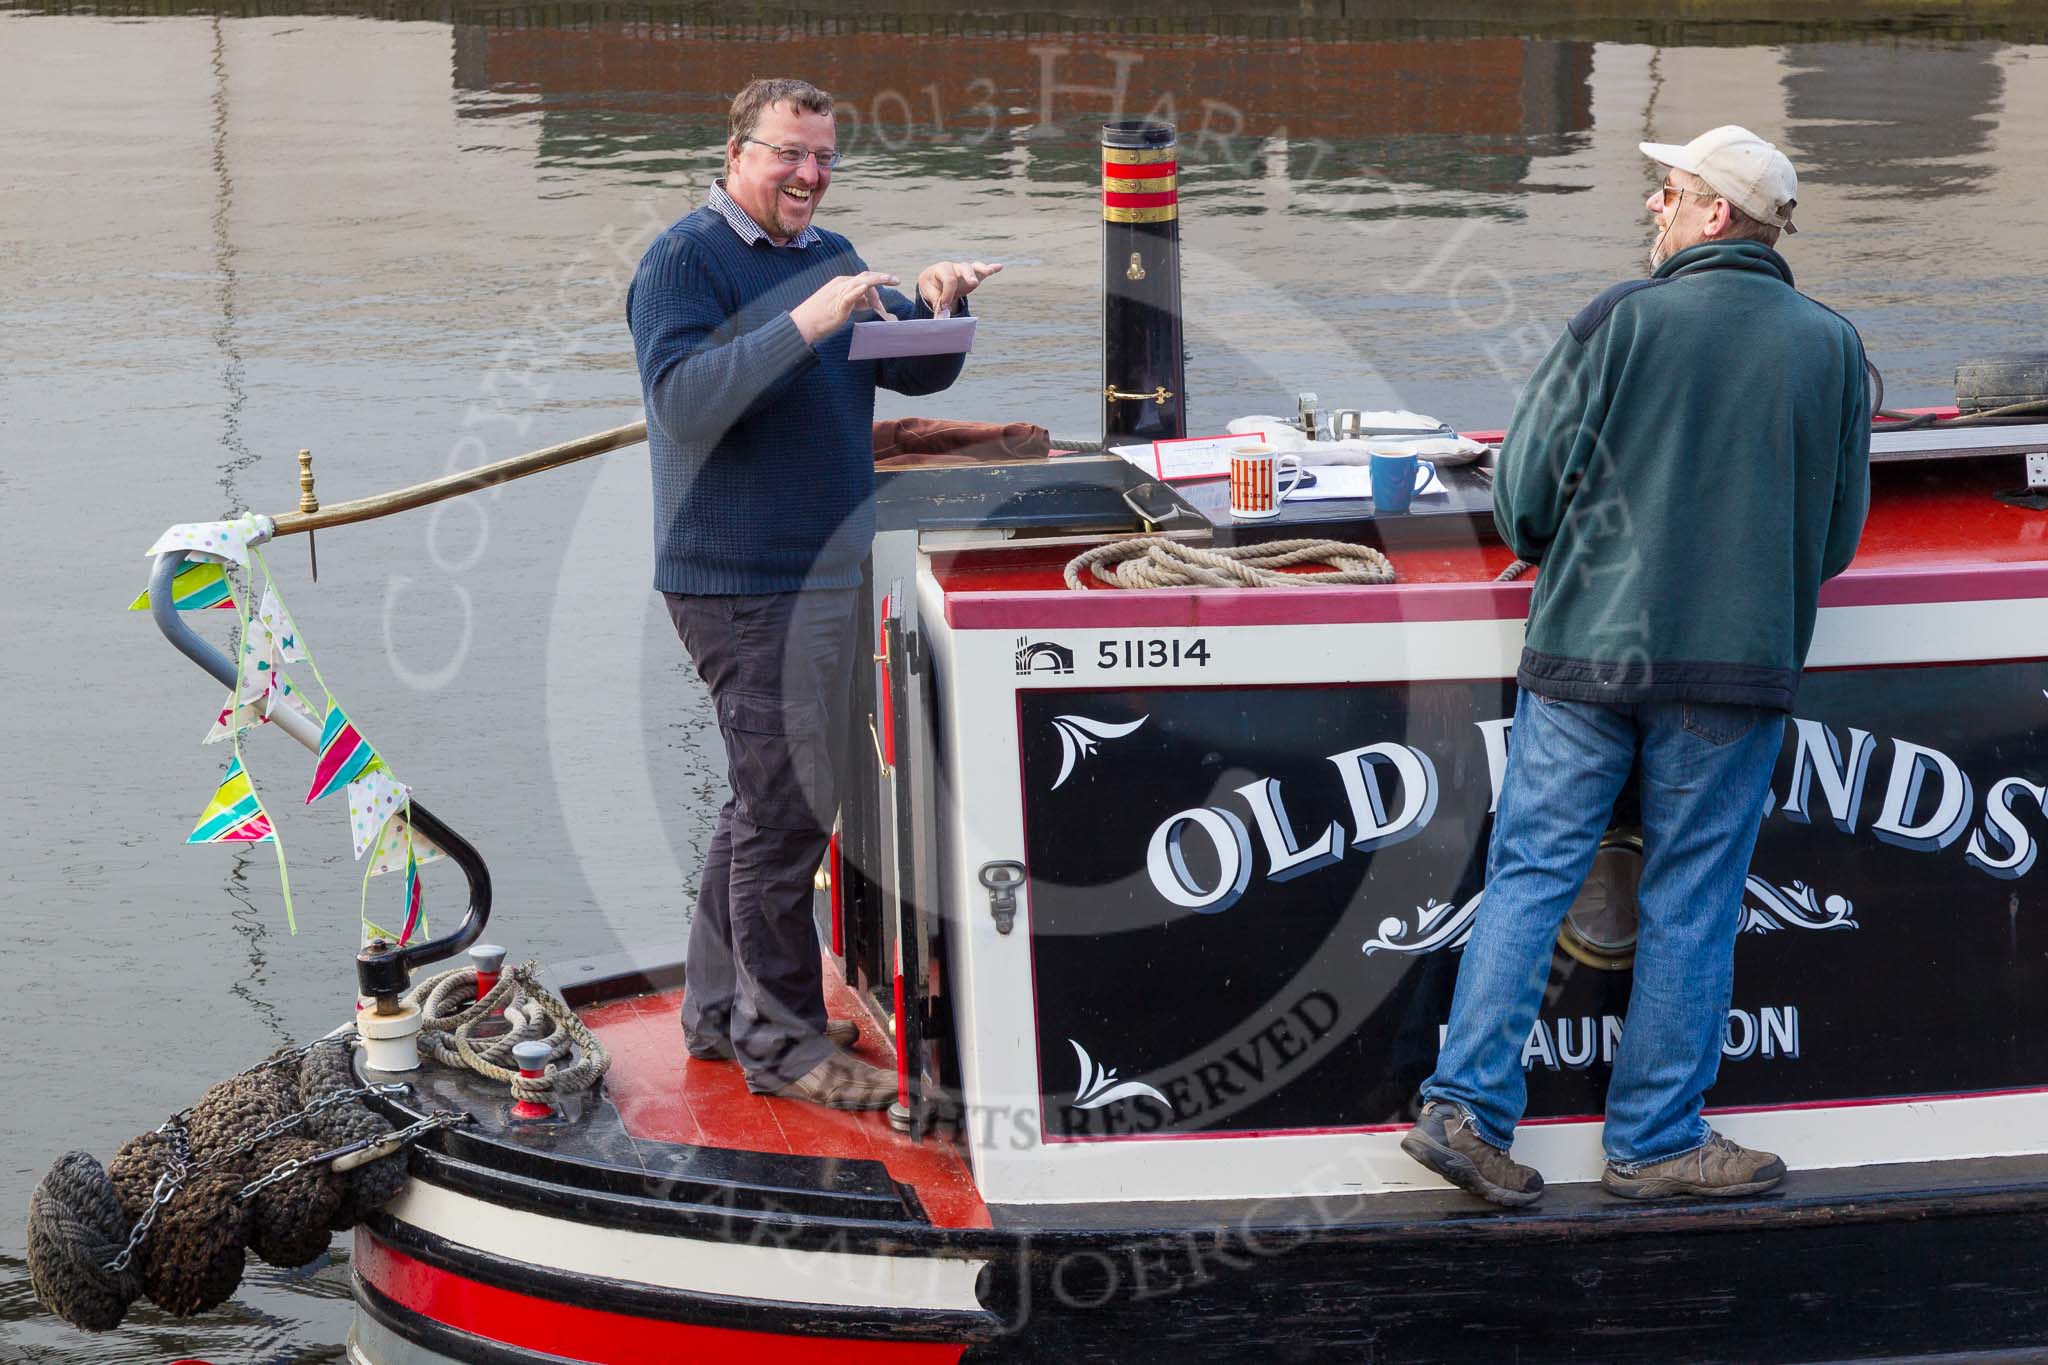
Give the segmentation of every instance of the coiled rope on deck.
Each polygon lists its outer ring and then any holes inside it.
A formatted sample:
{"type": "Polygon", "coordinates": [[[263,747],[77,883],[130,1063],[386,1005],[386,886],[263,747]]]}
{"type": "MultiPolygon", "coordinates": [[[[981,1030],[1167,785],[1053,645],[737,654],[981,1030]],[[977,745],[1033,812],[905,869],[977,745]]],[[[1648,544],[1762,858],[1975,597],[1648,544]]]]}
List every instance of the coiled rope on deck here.
{"type": "Polygon", "coordinates": [[[1358,584],[1390,584],[1398,578],[1393,565],[1383,553],[1370,547],[1323,539],[1292,539],[1245,546],[1203,548],[1165,537],[1140,537],[1098,546],[1077,556],[1065,566],[1064,579],[1069,590],[1084,590],[1084,573],[1106,586],[1131,589],[1182,588],[1186,587],[1257,588],[1358,584]],[[1301,564],[1325,564],[1334,566],[1327,571],[1291,573],[1281,570],[1301,564]]]}
{"type": "Polygon", "coordinates": [[[497,982],[479,998],[475,967],[458,968],[418,982],[406,998],[421,1011],[420,1051],[445,1065],[465,1067],[484,1077],[508,1085],[518,1100],[552,1104],[557,1097],[579,1093],[597,1084],[610,1067],[609,1053],[564,1000],[540,980],[538,962],[530,961],[499,976],[497,982]],[[549,1045],[554,1060],[572,1055],[572,1047],[582,1055],[560,1067],[551,1060],[540,1077],[528,1077],[505,1063],[518,1043],[535,1040],[549,1045]],[[508,1029],[482,1040],[477,1031],[502,1008],[508,1029]]]}

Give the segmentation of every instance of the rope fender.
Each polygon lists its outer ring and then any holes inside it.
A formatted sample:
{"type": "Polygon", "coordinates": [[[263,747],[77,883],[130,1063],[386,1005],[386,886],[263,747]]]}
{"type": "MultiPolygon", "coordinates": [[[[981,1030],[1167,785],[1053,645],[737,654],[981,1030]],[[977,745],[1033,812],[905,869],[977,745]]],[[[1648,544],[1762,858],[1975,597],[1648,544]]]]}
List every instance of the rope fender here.
{"type": "Polygon", "coordinates": [[[407,1178],[405,1162],[380,1155],[343,1174],[314,1159],[347,1142],[394,1135],[391,1123],[367,1108],[354,1080],[347,1038],[337,1037],[278,1053],[248,1071],[214,1085],[192,1108],[123,1144],[106,1169],[87,1153],[73,1151],[59,1158],[31,1194],[27,1255],[33,1289],[44,1307],[78,1328],[98,1332],[117,1328],[131,1303],[144,1294],[171,1315],[189,1316],[217,1307],[238,1289],[247,1250],[280,1267],[304,1266],[327,1251],[332,1236],[396,1194],[407,1178]]]}

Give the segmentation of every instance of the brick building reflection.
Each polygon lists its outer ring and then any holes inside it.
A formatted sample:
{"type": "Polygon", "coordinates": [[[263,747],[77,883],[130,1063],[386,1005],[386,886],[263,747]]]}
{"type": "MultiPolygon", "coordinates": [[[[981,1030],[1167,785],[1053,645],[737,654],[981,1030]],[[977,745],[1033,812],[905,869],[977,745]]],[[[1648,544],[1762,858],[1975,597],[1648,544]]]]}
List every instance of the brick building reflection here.
{"type": "Polygon", "coordinates": [[[1314,148],[1315,157],[1294,156],[1291,174],[1314,177],[1366,172],[1432,188],[1512,192],[1526,181],[1535,158],[1560,153],[1592,125],[1592,43],[1514,38],[1368,39],[1272,21],[1208,20],[1210,31],[1149,34],[1077,31],[1055,19],[1039,32],[1025,19],[991,21],[1004,31],[958,31],[960,22],[901,15],[793,15],[784,26],[574,19],[577,9],[507,10],[455,26],[455,82],[473,116],[538,112],[541,159],[567,165],[632,164],[654,173],[686,164],[702,170],[722,142],[724,109],[735,86],[755,74],[800,74],[834,91],[843,105],[841,144],[861,157],[864,176],[987,169],[1022,140],[1033,146],[1029,179],[1092,181],[1095,125],[1106,116],[1169,115],[1182,129],[1183,161],[1191,167],[1228,162],[1251,174],[1261,150],[1314,148]],[[956,31],[903,31],[949,22],[956,31]]]}

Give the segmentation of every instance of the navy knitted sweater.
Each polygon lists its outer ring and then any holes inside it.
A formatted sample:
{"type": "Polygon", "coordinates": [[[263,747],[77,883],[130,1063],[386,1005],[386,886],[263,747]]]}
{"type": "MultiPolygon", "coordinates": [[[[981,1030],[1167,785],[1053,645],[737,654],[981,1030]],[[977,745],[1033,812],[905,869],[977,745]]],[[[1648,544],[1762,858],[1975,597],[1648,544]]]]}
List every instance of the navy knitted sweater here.
{"type": "MultiPolygon", "coordinates": [[[[959,376],[964,356],[849,361],[850,326],[807,346],[790,312],[831,277],[868,269],[844,237],[819,229],[821,242],[806,249],[745,242],[714,210],[704,206],[680,220],[653,243],[638,267],[627,301],[649,428],[657,591],[706,595],[751,594],[855,586],[874,531],[872,425],[876,385],[914,396],[943,390],[959,376]]],[[[883,300],[897,317],[931,316],[924,303],[884,289],[883,300]]]]}

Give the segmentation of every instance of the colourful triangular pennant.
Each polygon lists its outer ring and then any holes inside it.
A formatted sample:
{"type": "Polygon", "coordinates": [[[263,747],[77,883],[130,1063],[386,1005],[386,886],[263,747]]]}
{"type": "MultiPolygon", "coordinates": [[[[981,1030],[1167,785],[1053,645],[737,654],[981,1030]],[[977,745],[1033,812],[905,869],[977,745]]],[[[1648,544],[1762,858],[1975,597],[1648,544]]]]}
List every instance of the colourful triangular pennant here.
{"type": "Polygon", "coordinates": [[[188,845],[221,842],[272,842],[275,838],[270,821],[237,754],[231,762],[224,777],[188,839],[188,845]]]}
{"type": "Polygon", "coordinates": [[[341,789],[360,776],[374,764],[381,762],[372,746],[359,733],[338,704],[330,697],[316,764],[314,780],[306,798],[307,804],[341,789]]]}
{"type": "MultiPolygon", "coordinates": [[[[188,559],[181,563],[172,580],[173,605],[175,610],[182,611],[205,609],[236,609],[222,564],[213,561],[188,559]]],[[[146,588],[133,601],[127,610],[142,611],[150,609],[150,594],[146,588]]]]}
{"type": "Polygon", "coordinates": [[[175,525],[168,529],[146,552],[150,557],[176,550],[185,550],[187,554],[204,556],[217,562],[230,562],[246,566],[248,547],[270,538],[274,531],[273,519],[259,514],[247,513],[232,521],[175,525]]]}
{"type": "Polygon", "coordinates": [[[299,640],[295,622],[281,600],[273,584],[266,585],[257,617],[274,638],[276,662],[298,662],[308,657],[299,640]]]}
{"type": "Polygon", "coordinates": [[[348,784],[348,799],[356,859],[361,859],[377,840],[378,834],[389,822],[402,819],[399,813],[409,800],[410,790],[386,768],[378,767],[365,772],[360,778],[348,784]]]}
{"type": "Polygon", "coordinates": [[[261,697],[236,705],[234,693],[230,691],[203,742],[209,744],[218,742],[253,727],[267,722],[268,718],[261,697]]]}
{"type": "MultiPolygon", "coordinates": [[[[363,922],[367,938],[391,939],[404,946],[416,935],[424,936],[427,932],[423,909],[424,901],[423,882],[419,874],[420,861],[416,854],[409,822],[402,815],[393,817],[386,825],[386,830],[402,829],[405,849],[404,916],[401,929],[396,935],[367,918],[367,896],[368,872],[364,880],[364,911],[363,922]]],[[[409,802],[405,809],[409,813],[409,802]]]]}
{"type": "Polygon", "coordinates": [[[406,919],[397,942],[402,946],[408,943],[412,936],[423,926],[423,884],[420,877],[418,862],[409,844],[408,850],[405,891],[406,919]]]}
{"type": "Polygon", "coordinates": [[[368,873],[373,876],[404,870],[407,863],[407,852],[410,847],[418,864],[422,866],[448,858],[448,853],[436,843],[418,832],[406,815],[399,815],[386,822],[380,832],[368,873]]]}

